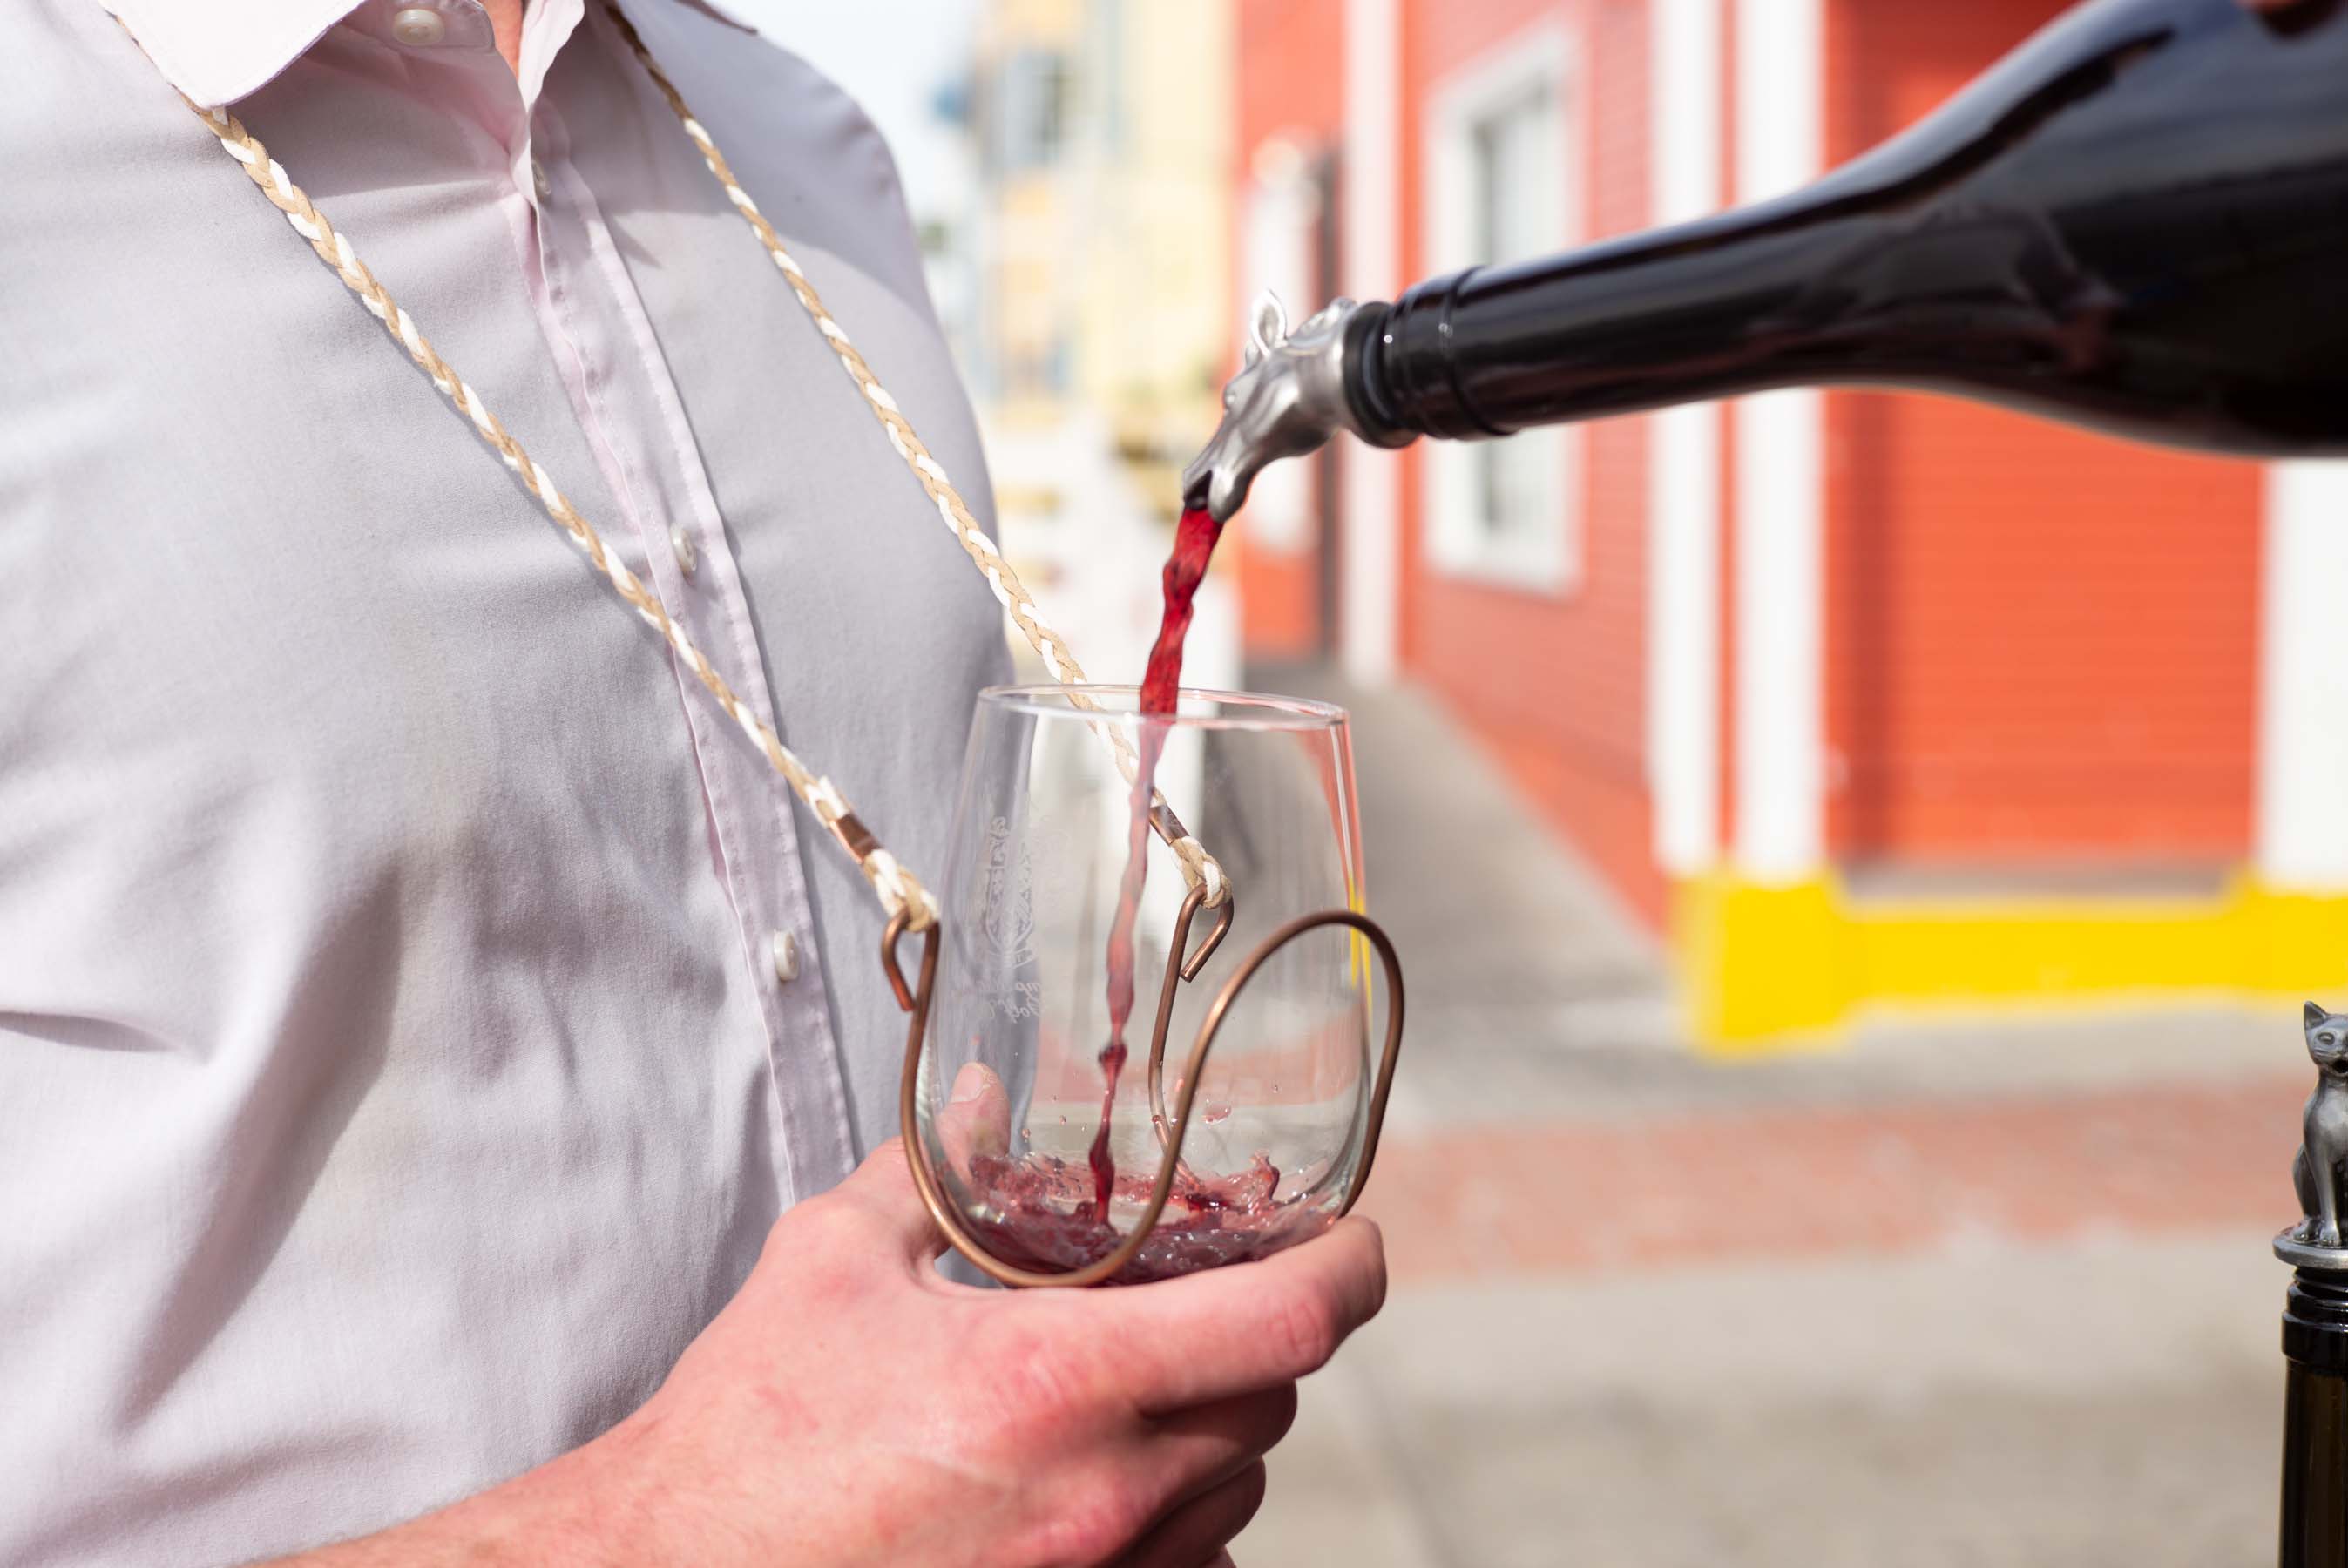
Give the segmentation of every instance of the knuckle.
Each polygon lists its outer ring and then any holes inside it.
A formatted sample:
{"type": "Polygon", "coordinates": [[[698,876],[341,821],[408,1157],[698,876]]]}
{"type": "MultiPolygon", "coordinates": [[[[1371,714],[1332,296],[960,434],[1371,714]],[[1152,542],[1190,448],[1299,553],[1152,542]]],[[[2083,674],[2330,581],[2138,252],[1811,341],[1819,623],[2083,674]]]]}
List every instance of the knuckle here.
{"type": "Polygon", "coordinates": [[[867,1277],[875,1253],[869,1219],[851,1200],[829,1194],[797,1206],[777,1228],[777,1241],[784,1240],[784,1226],[788,1226],[788,1245],[781,1264],[795,1292],[824,1299],[857,1294],[867,1277]]]}
{"type": "Polygon", "coordinates": [[[834,1193],[801,1204],[793,1214],[799,1221],[800,1238],[807,1251],[823,1256],[852,1257],[860,1255],[869,1241],[870,1218],[854,1199],[834,1193]]]}
{"type": "Polygon", "coordinates": [[[1061,1428],[1088,1412],[1095,1400],[1090,1372],[1083,1358],[1072,1352],[1067,1345],[1027,1324],[1006,1323],[991,1329],[983,1338],[982,1365],[993,1369],[1006,1419],[1015,1427],[1045,1426],[1061,1428]]]}
{"type": "Polygon", "coordinates": [[[1268,1494],[1268,1470],[1264,1461],[1259,1459],[1247,1467],[1230,1485],[1232,1494],[1232,1533],[1244,1527],[1260,1510],[1268,1494]]]}
{"type": "Polygon", "coordinates": [[[1088,1479],[1050,1501],[1047,1516],[1040,1522],[1028,1556],[1043,1563],[1107,1564],[1119,1559],[1148,1523],[1151,1504],[1139,1487],[1130,1481],[1104,1473],[1088,1479]]]}
{"type": "Polygon", "coordinates": [[[1282,1364],[1296,1368],[1298,1375],[1320,1368],[1333,1357],[1343,1337],[1334,1303],[1324,1292],[1295,1294],[1272,1304],[1265,1330],[1282,1364]]]}
{"type": "Polygon", "coordinates": [[[1387,1262],[1382,1231],[1375,1222],[1365,1218],[1360,1222],[1365,1229],[1369,1255],[1366,1266],[1368,1316],[1375,1316],[1382,1307],[1387,1296],[1388,1279],[1387,1262]]]}
{"type": "Polygon", "coordinates": [[[1281,1386],[1265,1395],[1259,1432],[1259,1451],[1268,1450],[1284,1440],[1292,1428],[1299,1410],[1299,1390],[1293,1382],[1281,1386]]]}
{"type": "Polygon", "coordinates": [[[887,1214],[920,1201],[899,1139],[892,1139],[874,1150],[843,1184],[834,1192],[844,1200],[851,1200],[860,1212],[870,1214],[887,1214]]]}

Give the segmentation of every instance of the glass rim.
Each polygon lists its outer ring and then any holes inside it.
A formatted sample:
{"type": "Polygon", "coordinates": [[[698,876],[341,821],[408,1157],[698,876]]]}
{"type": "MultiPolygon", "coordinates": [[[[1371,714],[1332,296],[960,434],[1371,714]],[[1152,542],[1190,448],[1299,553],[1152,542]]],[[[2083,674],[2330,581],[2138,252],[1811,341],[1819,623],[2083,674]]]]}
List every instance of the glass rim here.
{"type": "MultiPolygon", "coordinates": [[[[1178,703],[1202,702],[1216,704],[1216,712],[1199,713],[1176,712],[1169,721],[1178,729],[1329,731],[1346,727],[1349,716],[1342,706],[1316,700],[1268,693],[1184,687],[1178,689],[1178,703]]],[[[1142,717],[1138,711],[1140,687],[1133,683],[1070,684],[1046,683],[993,685],[978,692],[977,705],[1028,714],[1040,719],[1109,720],[1129,724],[1142,717]],[[1106,713],[1077,707],[1069,695],[1080,690],[1100,702],[1106,713]]]]}

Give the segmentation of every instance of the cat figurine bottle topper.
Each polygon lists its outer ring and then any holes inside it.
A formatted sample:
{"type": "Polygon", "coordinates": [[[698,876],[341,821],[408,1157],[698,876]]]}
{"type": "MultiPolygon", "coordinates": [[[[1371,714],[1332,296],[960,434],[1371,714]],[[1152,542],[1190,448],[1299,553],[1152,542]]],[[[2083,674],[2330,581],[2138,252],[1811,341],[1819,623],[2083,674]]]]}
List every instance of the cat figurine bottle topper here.
{"type": "MultiPolygon", "coordinates": [[[[2293,1177],[2303,1221],[2281,1238],[2309,1248],[2338,1250],[2343,1246],[2341,1231],[2343,1186],[2348,1186],[2348,1014],[2331,1013],[2313,1001],[2304,1004],[2303,1020],[2306,1045],[2317,1069],[2317,1082],[2303,1112],[2303,1143],[2294,1162],[2293,1177]]],[[[2348,1266],[2348,1254],[2343,1254],[2336,1266],[2348,1266]]]]}

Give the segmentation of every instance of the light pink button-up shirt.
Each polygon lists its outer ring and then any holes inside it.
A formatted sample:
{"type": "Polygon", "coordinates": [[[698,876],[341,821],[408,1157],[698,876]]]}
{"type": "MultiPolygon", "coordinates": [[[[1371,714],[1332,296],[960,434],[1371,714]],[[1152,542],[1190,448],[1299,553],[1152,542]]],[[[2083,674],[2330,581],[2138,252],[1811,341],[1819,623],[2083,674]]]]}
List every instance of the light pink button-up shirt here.
{"type": "MultiPolygon", "coordinates": [[[[386,0],[116,0],[153,64],[94,0],[24,0],[0,45],[0,1563],[219,1563],[370,1531],[483,1487],[582,1441],[638,1404],[742,1277],[779,1208],[835,1182],[891,1128],[901,1023],[877,970],[878,914],[860,878],[752,752],[190,115],[165,80],[237,112],[759,712],[835,780],[907,865],[937,879],[972,695],[1004,661],[994,604],[837,364],[592,0],[536,0],[513,74],[473,0],[421,0],[438,29],[386,0]]],[[[984,471],[883,145],[852,104],[793,58],[685,0],[625,0],[630,14],[905,411],[984,516],[984,471]]]]}

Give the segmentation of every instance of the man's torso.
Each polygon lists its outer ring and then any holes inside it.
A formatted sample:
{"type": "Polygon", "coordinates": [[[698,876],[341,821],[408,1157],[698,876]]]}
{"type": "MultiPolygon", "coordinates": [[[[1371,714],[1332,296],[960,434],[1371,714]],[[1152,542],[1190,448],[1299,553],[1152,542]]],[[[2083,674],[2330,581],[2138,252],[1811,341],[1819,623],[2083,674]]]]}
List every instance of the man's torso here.
{"type": "MultiPolygon", "coordinates": [[[[872,963],[879,921],[862,881],[751,751],[90,0],[36,0],[0,62],[8,232],[0,250],[0,1561],[207,1561],[376,1527],[502,1477],[587,1438],[638,1403],[740,1278],[778,1209],[833,1182],[892,1125],[897,1016],[872,963]],[[776,936],[797,945],[799,977],[778,978],[776,936]]],[[[585,15],[551,60],[523,149],[519,90],[458,53],[400,49],[370,4],[235,109],[431,338],[716,662],[911,868],[936,876],[972,695],[1004,662],[994,603],[763,252],[600,16],[585,15]]],[[[976,436],[932,316],[886,152],[852,105],[788,56],[669,0],[638,0],[638,26],[914,425],[988,520],[976,436]]]]}

